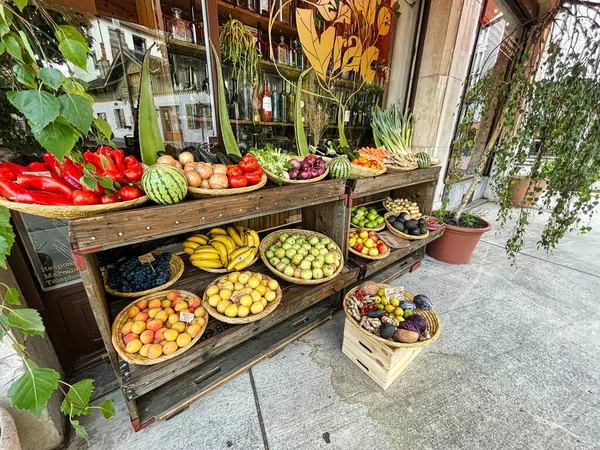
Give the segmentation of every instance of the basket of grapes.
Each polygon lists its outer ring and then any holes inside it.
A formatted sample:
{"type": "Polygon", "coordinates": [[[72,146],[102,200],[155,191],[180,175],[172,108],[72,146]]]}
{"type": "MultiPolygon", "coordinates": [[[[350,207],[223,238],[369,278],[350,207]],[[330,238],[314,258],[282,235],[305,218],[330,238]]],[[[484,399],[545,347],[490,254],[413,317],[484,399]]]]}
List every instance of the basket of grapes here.
{"type": "Polygon", "coordinates": [[[106,292],[112,295],[122,297],[140,297],[167,289],[175,283],[181,276],[184,270],[184,261],[178,256],[168,252],[155,251],[138,257],[123,258],[104,270],[104,285],[106,292]]]}

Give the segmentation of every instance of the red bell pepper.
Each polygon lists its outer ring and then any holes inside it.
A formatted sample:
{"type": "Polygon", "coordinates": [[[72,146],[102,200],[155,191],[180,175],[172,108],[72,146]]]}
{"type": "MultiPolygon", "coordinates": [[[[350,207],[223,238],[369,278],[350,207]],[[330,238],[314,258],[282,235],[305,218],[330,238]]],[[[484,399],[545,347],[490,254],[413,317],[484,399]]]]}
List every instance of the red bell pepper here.
{"type": "Polygon", "coordinates": [[[15,201],[21,203],[33,204],[37,204],[51,206],[72,206],[73,202],[58,195],[52,193],[40,191],[32,191],[24,190],[16,195],[15,201]]]}
{"type": "Polygon", "coordinates": [[[124,151],[120,149],[116,149],[111,151],[110,155],[114,161],[118,171],[122,174],[124,173],[127,168],[125,162],[124,163],[125,156],[124,151]]]}
{"type": "Polygon", "coordinates": [[[100,197],[100,203],[103,204],[107,204],[120,202],[120,198],[116,192],[115,192],[111,194],[105,194],[100,197]]]}
{"type": "Polygon", "coordinates": [[[140,163],[136,166],[132,166],[128,168],[123,173],[123,174],[125,178],[128,182],[133,182],[141,180],[143,173],[143,168],[140,163]]]}
{"type": "Polygon", "coordinates": [[[88,151],[84,152],[83,155],[83,159],[90,164],[92,164],[95,168],[97,173],[102,174],[104,171],[98,155],[88,150],[88,151]]]}
{"type": "Polygon", "coordinates": [[[119,194],[122,200],[125,201],[133,200],[142,196],[144,194],[141,190],[134,186],[124,186],[119,190],[119,194]]]}
{"type": "Polygon", "coordinates": [[[230,189],[231,188],[239,188],[246,187],[248,183],[247,177],[243,175],[234,176],[236,175],[231,175],[228,177],[230,189]]]}
{"type": "Polygon", "coordinates": [[[77,167],[72,163],[68,166],[61,164],[55,156],[51,153],[45,153],[42,157],[53,173],[54,173],[63,180],[70,186],[74,189],[78,190],[82,188],[80,180],[82,175],[77,167]]]}
{"type": "Polygon", "coordinates": [[[31,163],[27,165],[27,171],[39,172],[50,171],[50,167],[45,163],[35,161],[37,162],[31,162],[31,163]]]}
{"type": "Polygon", "coordinates": [[[73,204],[79,206],[90,205],[94,205],[99,203],[98,197],[91,192],[87,192],[79,190],[75,190],[72,196],[72,200],[73,204]]]}
{"type": "Polygon", "coordinates": [[[33,189],[41,191],[48,191],[56,194],[68,199],[72,198],[73,189],[63,182],[52,177],[20,174],[17,178],[17,183],[21,186],[27,189],[33,189]]]}
{"type": "Polygon", "coordinates": [[[251,173],[245,173],[244,175],[247,180],[248,185],[255,185],[261,182],[261,176],[257,172],[253,172],[251,173]]]}
{"type": "Polygon", "coordinates": [[[119,172],[119,170],[108,152],[101,153],[97,152],[98,159],[102,168],[102,172],[98,172],[101,174],[108,171],[115,172],[119,172]]]}
{"type": "Polygon", "coordinates": [[[21,193],[21,194],[26,193],[26,189],[25,189],[14,182],[9,180],[5,178],[0,178],[0,195],[8,199],[14,199],[17,195],[21,193]]]}
{"type": "Polygon", "coordinates": [[[107,172],[104,172],[103,176],[110,178],[114,183],[118,183],[120,185],[125,184],[126,181],[124,176],[120,173],[116,172],[105,171],[107,172]]]}

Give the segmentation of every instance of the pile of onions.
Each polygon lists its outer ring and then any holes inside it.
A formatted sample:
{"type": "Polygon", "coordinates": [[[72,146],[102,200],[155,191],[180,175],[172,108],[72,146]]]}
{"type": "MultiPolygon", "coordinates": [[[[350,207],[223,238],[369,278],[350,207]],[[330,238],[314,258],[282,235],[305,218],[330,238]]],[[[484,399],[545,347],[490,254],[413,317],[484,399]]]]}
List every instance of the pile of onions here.
{"type": "Polygon", "coordinates": [[[293,158],[289,161],[292,166],[292,168],[288,170],[288,175],[291,180],[309,180],[320,176],[324,174],[326,170],[326,162],[320,157],[319,157],[312,154],[307,156],[302,160],[300,160],[293,158]]]}

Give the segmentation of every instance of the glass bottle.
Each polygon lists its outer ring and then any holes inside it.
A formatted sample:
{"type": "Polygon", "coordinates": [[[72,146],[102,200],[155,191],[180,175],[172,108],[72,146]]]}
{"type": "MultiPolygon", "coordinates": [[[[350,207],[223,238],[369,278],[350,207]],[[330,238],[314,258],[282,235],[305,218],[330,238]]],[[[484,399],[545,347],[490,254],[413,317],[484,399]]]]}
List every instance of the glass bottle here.
{"type": "Polygon", "coordinates": [[[168,21],[168,30],[171,34],[171,37],[178,40],[190,42],[192,41],[192,37],[191,30],[188,23],[182,19],[181,14],[182,10],[178,8],[172,8],[171,10],[173,13],[173,18],[168,21]]]}
{"type": "Polygon", "coordinates": [[[278,7],[280,11],[278,18],[281,21],[286,23],[290,23],[290,21],[291,3],[286,1],[287,0],[278,0],[278,7]]]}
{"type": "Polygon", "coordinates": [[[302,46],[298,39],[295,39],[295,48],[296,60],[295,65],[302,70],[306,69],[305,68],[305,64],[304,55],[303,51],[302,46]]]}
{"type": "Polygon", "coordinates": [[[362,95],[358,95],[360,96],[357,96],[357,113],[356,126],[364,126],[364,115],[365,117],[364,110],[365,106],[366,106],[364,102],[364,98],[362,95]]]}
{"type": "Polygon", "coordinates": [[[296,47],[296,42],[294,41],[290,38],[288,64],[291,66],[296,66],[296,60],[297,56],[296,47]]]}
{"type": "Polygon", "coordinates": [[[285,82],[283,82],[279,101],[280,105],[280,109],[279,116],[281,122],[286,122],[288,118],[287,116],[288,106],[288,102],[287,91],[285,82]]]}
{"type": "Polygon", "coordinates": [[[262,102],[260,94],[258,88],[254,89],[253,90],[253,114],[252,118],[253,122],[258,123],[261,121],[261,116],[262,102]]]}
{"type": "Polygon", "coordinates": [[[204,35],[203,28],[202,15],[197,16],[195,6],[195,0],[190,0],[190,13],[191,21],[190,25],[191,33],[191,41],[195,44],[200,45],[204,45],[204,35]]]}
{"type": "Polygon", "coordinates": [[[280,98],[280,94],[277,90],[275,84],[273,84],[271,89],[272,111],[272,121],[275,122],[279,122],[281,121],[280,116],[280,104],[279,106],[280,98]]]}
{"type": "Polygon", "coordinates": [[[237,87],[237,83],[235,78],[232,78],[232,92],[230,97],[229,110],[229,117],[232,119],[239,120],[239,105],[237,87]]]}
{"type": "Polygon", "coordinates": [[[289,51],[288,47],[285,43],[285,39],[284,36],[280,36],[280,42],[277,46],[277,62],[283,64],[288,64],[289,62],[289,51]]]}
{"type": "Polygon", "coordinates": [[[260,0],[260,6],[261,10],[260,13],[264,16],[269,16],[270,14],[270,1],[268,0],[260,0]]]}
{"type": "Polygon", "coordinates": [[[294,90],[295,86],[291,84],[289,93],[287,95],[287,121],[293,124],[294,120],[295,98],[295,94],[294,90]]]}
{"type": "Polygon", "coordinates": [[[262,29],[261,22],[257,23],[257,30],[258,36],[257,43],[259,51],[259,52],[265,60],[269,60],[269,48],[268,41],[265,36],[262,29]]]}
{"type": "Polygon", "coordinates": [[[268,83],[265,77],[264,84],[264,88],[261,97],[262,103],[261,114],[261,118],[262,122],[272,122],[272,100],[271,95],[268,89],[268,83]]]}

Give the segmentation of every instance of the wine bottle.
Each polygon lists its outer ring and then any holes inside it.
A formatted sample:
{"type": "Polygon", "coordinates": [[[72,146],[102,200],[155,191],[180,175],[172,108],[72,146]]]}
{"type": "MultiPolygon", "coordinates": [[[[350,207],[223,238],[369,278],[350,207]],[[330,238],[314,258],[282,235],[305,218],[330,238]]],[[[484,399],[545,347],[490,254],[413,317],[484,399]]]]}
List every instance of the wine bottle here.
{"type": "Polygon", "coordinates": [[[190,24],[192,39],[193,44],[202,45],[204,44],[203,23],[202,19],[202,15],[197,16],[195,6],[195,0],[190,0],[190,14],[191,20],[190,24]]]}
{"type": "Polygon", "coordinates": [[[264,82],[264,87],[261,98],[262,98],[261,119],[264,122],[272,122],[272,100],[271,95],[268,89],[268,84],[266,78],[264,82]]]}
{"type": "Polygon", "coordinates": [[[258,36],[257,43],[259,52],[265,60],[270,60],[269,55],[269,45],[268,40],[263,32],[261,23],[259,22],[257,25],[257,30],[258,36]]]}
{"type": "Polygon", "coordinates": [[[281,122],[286,122],[288,118],[287,115],[288,107],[288,103],[287,90],[285,82],[282,82],[282,87],[279,101],[280,105],[280,109],[279,116],[281,122]]]}
{"type": "Polygon", "coordinates": [[[257,123],[261,121],[261,117],[260,112],[261,112],[262,104],[261,97],[258,88],[256,88],[255,90],[254,88],[253,101],[253,113],[252,118],[253,122],[257,123]]]}
{"type": "Polygon", "coordinates": [[[289,43],[290,41],[289,48],[289,53],[288,64],[291,66],[296,66],[297,52],[296,48],[297,46],[296,41],[298,40],[293,41],[290,37],[289,43]]]}
{"type": "Polygon", "coordinates": [[[295,98],[295,86],[291,84],[290,89],[290,90],[287,96],[288,101],[287,102],[287,121],[293,124],[294,120],[295,98]]]}
{"type": "Polygon", "coordinates": [[[285,43],[285,39],[284,36],[280,36],[280,42],[277,46],[277,62],[281,64],[289,64],[289,52],[288,47],[285,43]]]}
{"type": "Polygon", "coordinates": [[[281,121],[280,116],[280,104],[279,106],[280,98],[280,94],[277,90],[275,84],[273,84],[271,89],[272,111],[272,121],[275,122],[279,122],[281,121]]]}

